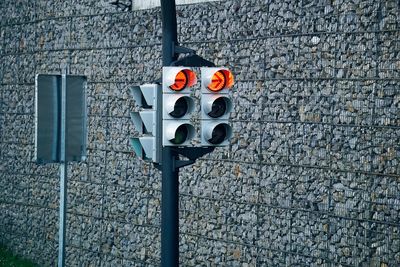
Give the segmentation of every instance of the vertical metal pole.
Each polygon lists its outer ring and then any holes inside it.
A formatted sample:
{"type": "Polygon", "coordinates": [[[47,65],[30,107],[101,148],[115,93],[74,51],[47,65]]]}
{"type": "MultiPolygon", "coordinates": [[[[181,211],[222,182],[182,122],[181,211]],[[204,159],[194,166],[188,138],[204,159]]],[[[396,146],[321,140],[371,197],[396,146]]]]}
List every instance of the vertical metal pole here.
{"type": "MultiPolygon", "coordinates": [[[[179,175],[179,169],[175,167],[176,154],[173,152],[171,147],[162,147],[162,197],[161,240],[161,267],[175,267],[179,266],[179,183],[178,179],[179,175]]],[[[163,44],[162,48],[163,62],[163,66],[169,66],[173,61],[177,59],[177,55],[174,52],[175,45],[177,44],[177,32],[176,11],[175,0],[161,0],[163,44]]]]}
{"type": "Polygon", "coordinates": [[[177,38],[177,28],[176,13],[176,9],[175,0],[161,0],[162,25],[162,32],[163,36],[162,45],[162,50],[163,66],[170,66],[172,62],[177,59],[177,55],[174,51],[175,47],[178,43],[177,38]]]}
{"type": "Polygon", "coordinates": [[[66,228],[66,220],[67,198],[67,173],[66,144],[66,135],[67,131],[66,116],[66,106],[67,102],[66,93],[66,76],[67,72],[66,68],[64,68],[61,75],[62,79],[61,90],[61,122],[60,159],[61,162],[60,167],[60,196],[59,219],[59,243],[58,266],[61,267],[65,267],[65,250],[66,228]]]}
{"type": "Polygon", "coordinates": [[[175,156],[171,147],[163,147],[162,180],[162,213],[161,224],[162,222],[161,231],[161,267],[175,267],[179,266],[179,183],[178,179],[179,175],[179,170],[175,168],[175,156]]]}

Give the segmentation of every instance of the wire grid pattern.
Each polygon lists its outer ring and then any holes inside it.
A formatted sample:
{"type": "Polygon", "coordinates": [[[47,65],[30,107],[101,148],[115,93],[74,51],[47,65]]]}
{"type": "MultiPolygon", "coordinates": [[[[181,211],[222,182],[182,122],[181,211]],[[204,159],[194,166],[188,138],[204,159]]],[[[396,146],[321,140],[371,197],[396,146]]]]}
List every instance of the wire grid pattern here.
{"type": "MultiPolygon", "coordinates": [[[[294,266],[389,266],[400,264],[400,187],[399,48],[399,5],[394,1],[366,1],[344,3],[327,1],[229,1],[225,2],[178,7],[180,42],[219,64],[230,67],[236,75],[232,122],[234,133],[231,146],[217,151],[181,172],[181,263],[185,266],[207,265],[294,266]]],[[[157,265],[159,261],[160,174],[149,165],[138,161],[129,148],[128,135],[135,133],[128,116],[134,105],[128,94],[129,86],[159,78],[161,62],[161,22],[159,10],[135,12],[110,12],[111,8],[104,4],[66,2],[64,7],[44,1],[21,5],[4,2],[1,7],[7,14],[1,25],[1,63],[0,117],[1,197],[0,238],[11,248],[46,265],[55,262],[57,246],[58,166],[38,166],[33,163],[34,73],[59,72],[62,64],[69,64],[72,73],[88,75],[89,135],[88,163],[72,164],[70,168],[69,216],[67,258],[70,265],[157,265]],[[24,16],[13,16],[19,8],[25,9],[24,16]]]]}

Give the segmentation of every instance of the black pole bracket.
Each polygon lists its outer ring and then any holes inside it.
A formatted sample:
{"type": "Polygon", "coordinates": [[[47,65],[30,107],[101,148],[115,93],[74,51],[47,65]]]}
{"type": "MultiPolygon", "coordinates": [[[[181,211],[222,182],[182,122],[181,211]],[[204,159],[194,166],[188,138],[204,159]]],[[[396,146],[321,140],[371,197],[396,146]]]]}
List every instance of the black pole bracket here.
{"type": "Polygon", "coordinates": [[[194,161],[200,157],[201,157],[206,154],[211,153],[213,150],[214,152],[215,147],[181,147],[183,148],[179,148],[173,149],[175,152],[183,156],[188,158],[189,160],[194,161]]]}
{"type": "Polygon", "coordinates": [[[185,47],[175,44],[174,45],[174,51],[172,51],[176,54],[188,54],[192,55],[196,54],[195,50],[185,47]]]}
{"type": "Polygon", "coordinates": [[[175,169],[178,169],[192,164],[196,161],[192,160],[176,160],[175,163],[175,169]]]}
{"type": "Polygon", "coordinates": [[[215,64],[212,62],[205,59],[201,57],[196,54],[194,54],[182,58],[172,62],[171,65],[174,66],[178,66],[197,67],[215,67],[215,64]]]}
{"type": "MultiPolygon", "coordinates": [[[[183,147],[179,148],[173,148],[172,151],[173,151],[175,155],[173,160],[174,162],[174,169],[178,170],[179,169],[186,166],[193,164],[199,158],[205,155],[214,151],[215,147],[183,147]],[[181,160],[177,159],[177,155],[181,155],[189,159],[190,160],[181,160]]],[[[158,163],[153,163],[153,166],[159,170],[162,171],[162,165],[158,163]]]]}

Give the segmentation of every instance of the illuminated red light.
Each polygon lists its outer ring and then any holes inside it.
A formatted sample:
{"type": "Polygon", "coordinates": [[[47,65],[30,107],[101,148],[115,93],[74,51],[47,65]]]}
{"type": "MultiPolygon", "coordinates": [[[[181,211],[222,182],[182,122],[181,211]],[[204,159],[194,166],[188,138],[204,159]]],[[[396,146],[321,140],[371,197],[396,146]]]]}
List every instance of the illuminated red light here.
{"type": "Polygon", "coordinates": [[[234,83],[234,79],[233,75],[230,71],[226,70],[219,70],[213,74],[210,84],[208,85],[208,89],[214,92],[217,92],[223,89],[232,87],[234,83]]]}
{"type": "Polygon", "coordinates": [[[188,69],[185,69],[180,71],[176,74],[174,84],[170,86],[171,89],[175,91],[180,91],[187,87],[189,87],[195,84],[196,82],[196,77],[194,72],[188,69]]]}

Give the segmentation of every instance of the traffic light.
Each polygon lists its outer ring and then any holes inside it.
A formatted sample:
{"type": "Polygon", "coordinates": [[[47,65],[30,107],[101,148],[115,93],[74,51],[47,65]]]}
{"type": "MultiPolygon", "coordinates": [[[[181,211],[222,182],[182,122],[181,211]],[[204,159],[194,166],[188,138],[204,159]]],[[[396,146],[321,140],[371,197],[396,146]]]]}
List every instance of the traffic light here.
{"type": "Polygon", "coordinates": [[[229,92],[234,83],[234,78],[232,73],[226,68],[206,67],[200,69],[201,71],[201,146],[225,146],[229,144],[229,140],[232,135],[232,129],[229,123],[229,117],[232,110],[232,102],[230,98],[229,92]]]}
{"type": "Polygon", "coordinates": [[[161,113],[159,108],[160,102],[160,92],[161,90],[160,85],[154,84],[143,84],[145,85],[135,86],[131,88],[131,94],[134,99],[139,110],[131,113],[131,119],[140,136],[138,137],[131,138],[131,144],[137,156],[141,157],[142,159],[152,161],[156,163],[159,163],[161,159],[161,117],[161,113]]]}
{"type": "Polygon", "coordinates": [[[162,111],[163,125],[163,135],[162,146],[188,146],[195,135],[195,129],[190,120],[191,115],[194,110],[194,101],[191,95],[190,87],[196,84],[197,80],[195,73],[193,72],[191,68],[183,67],[163,67],[162,82],[162,90],[163,94],[162,101],[163,113],[162,111]]]}

